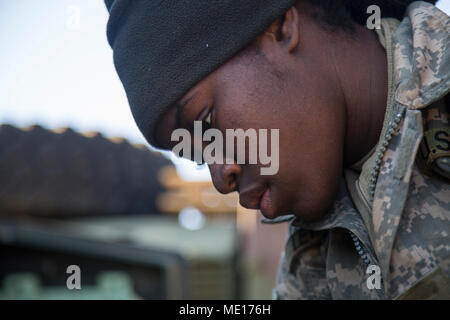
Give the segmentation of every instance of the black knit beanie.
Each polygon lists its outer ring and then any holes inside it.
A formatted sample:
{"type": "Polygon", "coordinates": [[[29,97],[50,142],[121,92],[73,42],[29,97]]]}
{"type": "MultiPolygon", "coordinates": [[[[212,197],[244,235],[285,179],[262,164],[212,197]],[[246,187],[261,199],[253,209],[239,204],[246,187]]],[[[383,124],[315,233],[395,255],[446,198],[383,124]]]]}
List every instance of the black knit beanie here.
{"type": "Polygon", "coordinates": [[[104,0],[110,14],[107,28],[107,36],[114,53],[114,64],[125,89],[133,116],[140,130],[150,144],[159,147],[154,138],[155,124],[164,111],[178,100],[197,83],[251,42],[273,22],[295,4],[296,0],[104,0]]]}

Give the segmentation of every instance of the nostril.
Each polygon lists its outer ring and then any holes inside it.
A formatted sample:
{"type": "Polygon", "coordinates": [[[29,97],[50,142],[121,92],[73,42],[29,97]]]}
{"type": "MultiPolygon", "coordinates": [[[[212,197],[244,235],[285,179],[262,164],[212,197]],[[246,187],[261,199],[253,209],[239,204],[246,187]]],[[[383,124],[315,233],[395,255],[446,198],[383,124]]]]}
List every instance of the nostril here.
{"type": "Polygon", "coordinates": [[[238,183],[241,169],[239,165],[235,164],[230,164],[228,165],[224,165],[222,173],[223,173],[223,179],[227,187],[227,192],[232,192],[237,190],[238,183]]]}
{"type": "Polygon", "coordinates": [[[225,194],[235,191],[238,191],[239,183],[241,172],[241,167],[236,164],[209,164],[208,166],[210,170],[212,180],[215,187],[220,193],[225,194]]]}
{"type": "Polygon", "coordinates": [[[235,191],[237,184],[237,174],[235,173],[231,173],[230,176],[228,184],[230,189],[233,191],[235,191]]]}

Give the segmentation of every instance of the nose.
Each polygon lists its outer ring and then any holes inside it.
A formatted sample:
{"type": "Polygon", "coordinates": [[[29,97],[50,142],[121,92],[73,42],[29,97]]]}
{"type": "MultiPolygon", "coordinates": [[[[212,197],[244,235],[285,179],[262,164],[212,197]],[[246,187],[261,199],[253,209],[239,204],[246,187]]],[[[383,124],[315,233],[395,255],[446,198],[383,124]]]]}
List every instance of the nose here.
{"type": "Polygon", "coordinates": [[[234,191],[238,191],[239,182],[241,174],[242,168],[237,164],[210,164],[209,168],[214,186],[219,192],[224,194],[229,193],[234,191]]]}

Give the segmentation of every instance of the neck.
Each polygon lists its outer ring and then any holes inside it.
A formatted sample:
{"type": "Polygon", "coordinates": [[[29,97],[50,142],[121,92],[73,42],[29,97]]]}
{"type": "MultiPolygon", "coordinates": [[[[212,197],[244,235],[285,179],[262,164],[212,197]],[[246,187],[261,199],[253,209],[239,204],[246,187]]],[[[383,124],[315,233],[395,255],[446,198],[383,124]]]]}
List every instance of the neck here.
{"type": "Polygon", "coordinates": [[[381,133],[387,101],[388,85],[388,75],[386,54],[377,37],[376,33],[361,26],[357,31],[356,36],[348,41],[347,48],[341,48],[339,69],[340,79],[346,105],[346,129],[344,149],[344,167],[348,167],[364,157],[376,144],[381,133]]]}

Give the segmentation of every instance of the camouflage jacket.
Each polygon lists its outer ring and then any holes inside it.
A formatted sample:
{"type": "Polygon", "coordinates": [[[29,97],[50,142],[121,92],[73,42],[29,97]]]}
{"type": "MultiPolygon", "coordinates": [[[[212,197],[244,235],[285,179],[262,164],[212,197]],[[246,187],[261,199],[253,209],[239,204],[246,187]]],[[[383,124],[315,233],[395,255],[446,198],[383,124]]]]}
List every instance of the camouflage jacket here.
{"type": "Polygon", "coordinates": [[[320,221],[313,223],[305,223],[292,216],[285,216],[271,223],[289,219],[289,234],[273,294],[276,299],[450,299],[450,244],[447,236],[450,231],[450,183],[449,176],[450,142],[449,115],[450,99],[446,96],[450,88],[450,18],[436,7],[424,2],[414,2],[408,8],[404,18],[401,22],[395,19],[382,19],[381,30],[377,30],[381,43],[386,49],[389,72],[389,87],[388,100],[382,132],[377,146],[359,163],[346,170],[336,199],[330,212],[320,221]],[[376,279],[379,273],[379,290],[376,279]]]}

